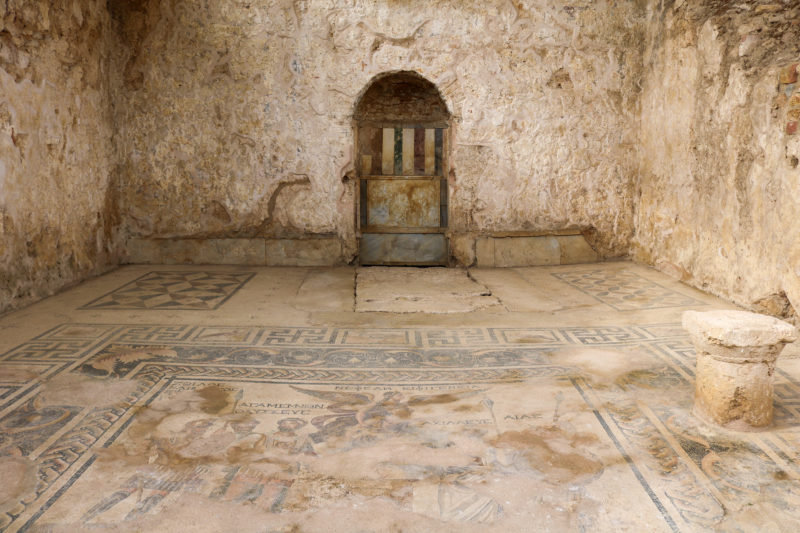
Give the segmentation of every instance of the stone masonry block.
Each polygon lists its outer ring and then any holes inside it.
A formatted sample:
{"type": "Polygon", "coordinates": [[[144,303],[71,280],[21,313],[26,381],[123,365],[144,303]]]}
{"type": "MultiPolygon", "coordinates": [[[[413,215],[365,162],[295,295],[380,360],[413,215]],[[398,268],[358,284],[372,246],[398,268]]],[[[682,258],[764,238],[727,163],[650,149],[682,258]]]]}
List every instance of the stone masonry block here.
{"type": "Polygon", "coordinates": [[[540,237],[512,237],[495,239],[495,266],[500,267],[535,266],[556,265],[560,264],[561,254],[558,240],[552,236],[542,236],[540,237]]]}
{"type": "Polygon", "coordinates": [[[598,254],[589,244],[583,235],[566,235],[556,237],[560,247],[560,263],[563,264],[589,263],[598,261],[598,254]]]}
{"type": "Polygon", "coordinates": [[[486,237],[477,239],[476,244],[476,263],[478,267],[495,267],[495,239],[486,237]]]}
{"type": "Polygon", "coordinates": [[[782,69],[780,73],[780,84],[791,84],[797,82],[798,78],[798,64],[794,63],[782,69]]]}

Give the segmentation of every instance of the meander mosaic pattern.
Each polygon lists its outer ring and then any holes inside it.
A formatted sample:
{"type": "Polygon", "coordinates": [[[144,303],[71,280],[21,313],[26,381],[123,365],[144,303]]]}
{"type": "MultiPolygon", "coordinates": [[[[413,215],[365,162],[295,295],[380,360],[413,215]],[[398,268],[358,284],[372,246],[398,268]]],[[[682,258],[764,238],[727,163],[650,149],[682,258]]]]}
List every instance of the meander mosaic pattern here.
{"type": "Polygon", "coordinates": [[[702,302],[673,290],[666,288],[631,271],[621,270],[596,269],[554,273],[551,275],[618,311],[635,310],[704,305],[702,302]]]}
{"type": "MultiPolygon", "coordinates": [[[[666,531],[740,531],[725,512],[753,499],[773,501],[771,514],[791,516],[800,505],[800,400],[800,384],[779,371],[776,389],[776,431],[760,434],[730,434],[699,424],[688,414],[693,384],[694,350],[678,324],[616,327],[413,329],[393,329],[67,324],[53,329],[7,352],[0,359],[7,381],[0,384],[0,455],[32,458],[38,466],[38,483],[33,496],[0,514],[0,531],[25,531],[47,515],[49,509],[68,508],[78,501],[70,488],[92,482],[92,466],[103,450],[122,440],[139,410],[180,392],[213,382],[228,391],[238,407],[286,414],[268,441],[301,458],[344,431],[377,432],[368,422],[380,413],[401,412],[422,403],[428,391],[476,389],[533,378],[561,382],[584,402],[638,482],[644,497],[663,519],[666,531]],[[64,374],[135,379],[137,385],[124,404],[105,408],[83,408],[67,405],[42,407],[37,401],[39,381],[12,377],[14,368],[36,371],[42,379],[64,374]],[[598,387],[583,374],[551,357],[553,350],[572,347],[631,350],[652,363],[648,370],[627,372],[610,386],[598,387]],[[295,405],[275,405],[249,400],[250,388],[267,385],[289,387],[306,399],[295,405]],[[315,431],[302,440],[293,431],[304,425],[315,431]]],[[[149,514],[175,494],[189,491],[222,501],[255,502],[278,514],[292,507],[292,477],[255,477],[243,466],[228,466],[210,483],[211,471],[202,465],[176,471],[157,464],[120,481],[119,487],[98,501],[87,502],[79,517],[87,526],[125,507],[124,520],[149,514]],[[150,496],[133,501],[145,489],[150,496]]],[[[454,477],[453,489],[466,504],[447,512],[460,519],[487,523],[502,513],[502,505],[464,492],[463,472],[454,477]]],[[[191,453],[192,442],[215,422],[206,419],[187,422],[180,435],[184,453],[191,453]]],[[[239,443],[254,439],[253,427],[232,419],[226,422],[231,441],[239,443]]],[[[589,519],[581,527],[594,527],[589,519]]],[[[491,418],[475,424],[492,424],[491,418]]]]}
{"type": "Polygon", "coordinates": [[[252,272],[238,272],[232,273],[220,272],[178,271],[156,271],[147,273],[133,281],[83,306],[82,309],[136,310],[140,309],[201,310],[213,310],[218,308],[248,282],[256,274],[252,272]]]}

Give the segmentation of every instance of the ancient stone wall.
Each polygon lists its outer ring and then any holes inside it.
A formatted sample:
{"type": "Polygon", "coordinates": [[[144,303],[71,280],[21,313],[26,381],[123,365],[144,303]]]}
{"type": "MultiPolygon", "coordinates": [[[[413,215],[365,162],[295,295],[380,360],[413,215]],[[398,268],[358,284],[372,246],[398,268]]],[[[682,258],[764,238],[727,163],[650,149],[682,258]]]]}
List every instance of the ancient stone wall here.
{"type": "Polygon", "coordinates": [[[112,182],[113,167],[112,115],[108,89],[110,22],[104,0],[59,0],[47,1],[10,0],[0,3],[0,311],[27,303],[116,263],[115,227],[117,218],[112,182]]]}
{"type": "Polygon", "coordinates": [[[747,307],[779,316],[792,315],[800,306],[800,226],[797,221],[800,210],[800,139],[794,131],[800,110],[800,96],[796,96],[796,64],[800,59],[800,6],[795,2],[709,2],[651,2],[641,109],[641,163],[634,257],[703,289],[731,299],[747,307]]]}
{"type": "Polygon", "coordinates": [[[371,80],[383,72],[415,71],[438,86],[453,117],[449,156],[450,226],[456,262],[473,263],[476,237],[494,232],[581,229],[604,257],[627,255],[633,228],[633,185],[636,174],[636,115],[644,23],[642,2],[563,2],[548,0],[465,2],[458,0],[419,2],[389,0],[235,1],[141,0],[109,3],[122,43],[114,52],[120,75],[114,84],[124,227],[133,239],[131,249],[144,258],[157,240],[180,240],[182,250],[196,250],[186,240],[210,240],[216,260],[227,255],[255,256],[264,252],[247,248],[248,239],[293,239],[340,243],[340,261],[349,261],[356,252],[353,112],[356,102],[371,80]]]}

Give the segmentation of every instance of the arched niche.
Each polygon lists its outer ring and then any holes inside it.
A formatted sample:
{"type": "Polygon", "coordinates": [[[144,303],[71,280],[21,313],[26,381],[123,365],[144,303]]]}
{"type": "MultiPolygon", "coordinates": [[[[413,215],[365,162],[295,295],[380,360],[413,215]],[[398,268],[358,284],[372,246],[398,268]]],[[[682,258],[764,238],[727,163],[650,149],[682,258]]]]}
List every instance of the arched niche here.
{"type": "Polygon", "coordinates": [[[362,265],[446,265],[448,261],[448,244],[446,234],[448,219],[447,157],[448,133],[451,115],[436,86],[415,72],[403,71],[379,75],[370,82],[357,101],[354,112],[359,193],[358,211],[359,231],[359,257],[362,265]]]}
{"type": "Polygon", "coordinates": [[[359,98],[355,107],[354,118],[359,122],[401,121],[415,123],[448,124],[451,116],[439,91],[433,83],[413,71],[401,71],[377,75],[368,85],[359,98]]]}

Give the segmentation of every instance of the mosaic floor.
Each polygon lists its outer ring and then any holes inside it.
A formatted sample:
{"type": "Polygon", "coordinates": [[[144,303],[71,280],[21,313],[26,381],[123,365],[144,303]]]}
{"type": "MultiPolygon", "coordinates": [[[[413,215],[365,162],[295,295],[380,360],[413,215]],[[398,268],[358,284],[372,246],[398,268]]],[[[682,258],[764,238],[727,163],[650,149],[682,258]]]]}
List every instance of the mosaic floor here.
{"type": "Polygon", "coordinates": [[[504,306],[455,315],[363,313],[354,309],[355,270],[269,269],[193,271],[128,267],[0,319],[0,334],[6,343],[0,363],[0,531],[731,531],[800,531],[800,366],[795,351],[788,349],[777,373],[775,429],[751,435],[718,430],[691,417],[694,353],[678,322],[682,310],[730,306],[639,266],[618,264],[540,269],[508,269],[475,275],[504,306]],[[178,278],[202,279],[220,300],[201,311],[192,303],[167,310],[145,306],[129,310],[130,302],[168,293],[178,278]],[[503,297],[504,283],[519,295],[531,290],[527,311],[503,297]],[[562,294],[563,311],[552,313],[547,290],[562,294]],[[114,301],[125,309],[97,310],[95,303],[114,301]],[[312,294],[328,303],[314,310],[307,293],[312,294]]]}
{"type": "Polygon", "coordinates": [[[153,271],[87,304],[84,309],[138,309],[144,308],[183,309],[217,309],[255,274],[250,272],[236,273],[185,271],[153,271]]]}
{"type": "Polygon", "coordinates": [[[699,301],[676,291],[668,289],[629,270],[619,270],[611,272],[600,270],[580,270],[554,273],[552,275],[616,310],[629,310],[700,305],[699,301]]]}

